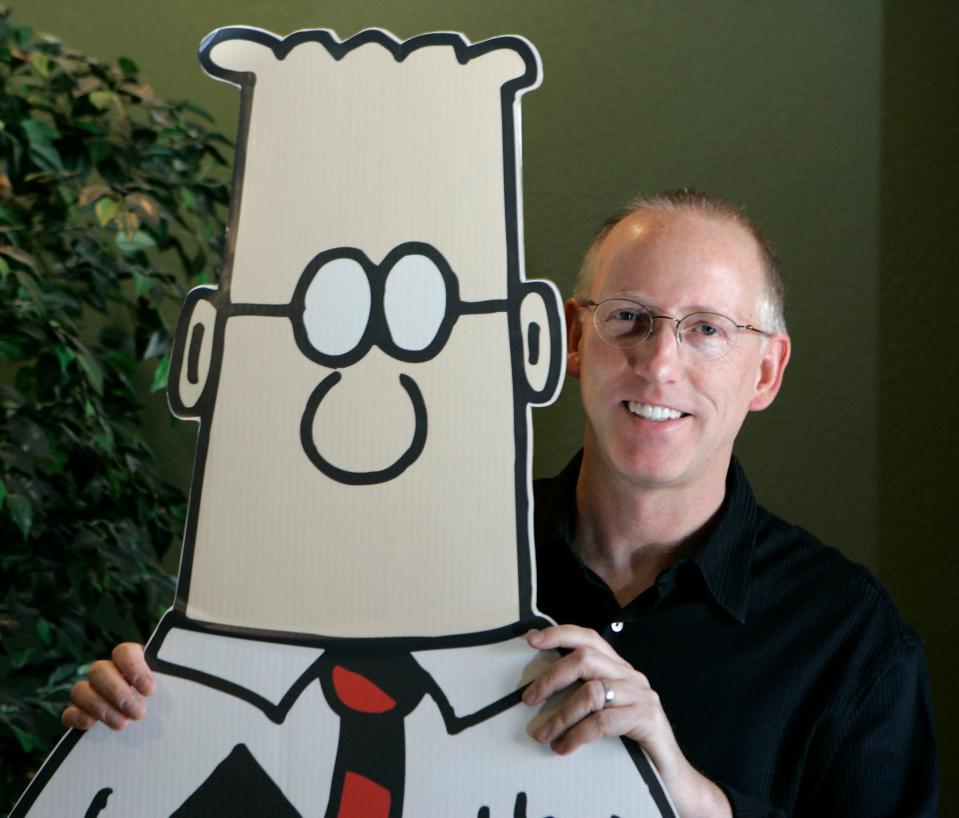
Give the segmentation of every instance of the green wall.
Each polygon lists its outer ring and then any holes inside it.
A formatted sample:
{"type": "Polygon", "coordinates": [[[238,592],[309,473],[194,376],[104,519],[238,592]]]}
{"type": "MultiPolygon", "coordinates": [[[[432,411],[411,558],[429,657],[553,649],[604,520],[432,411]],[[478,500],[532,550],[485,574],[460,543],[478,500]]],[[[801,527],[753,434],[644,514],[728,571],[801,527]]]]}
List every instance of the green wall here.
{"type": "MultiPolygon", "coordinates": [[[[190,98],[212,111],[225,132],[235,129],[238,92],[201,74],[194,52],[202,36],[219,25],[246,23],[284,34],[301,27],[331,27],[344,37],[366,26],[384,27],[403,37],[438,28],[464,31],[473,41],[505,32],[525,35],[538,47],[544,62],[544,85],[524,98],[524,196],[527,274],[552,278],[567,292],[593,227],[635,193],[682,185],[706,188],[742,203],[773,238],[785,263],[794,353],[782,394],[774,407],[748,421],[738,447],[761,501],[878,572],[927,641],[947,774],[959,761],[954,738],[959,718],[950,696],[955,667],[956,571],[947,565],[946,503],[955,497],[955,398],[942,395],[946,367],[955,375],[955,355],[934,344],[957,290],[947,276],[955,267],[955,185],[955,181],[956,103],[955,13],[944,4],[878,2],[707,0],[501,0],[285,2],[145,0],[31,0],[13,6],[22,20],[102,58],[132,56],[161,95],[190,98]]],[[[535,413],[537,473],[557,471],[577,445],[582,420],[574,388],[567,387],[558,405],[535,413]]],[[[185,485],[193,448],[189,426],[171,431],[162,401],[156,400],[147,422],[164,439],[164,468],[185,485]]],[[[959,802],[955,784],[943,792],[959,802]]]]}
{"type": "Polygon", "coordinates": [[[959,610],[959,562],[956,558],[955,514],[959,499],[959,474],[956,427],[959,416],[959,357],[950,337],[959,300],[959,33],[959,4],[946,2],[916,3],[887,2],[883,38],[880,267],[879,395],[880,575],[926,642],[943,765],[942,816],[959,815],[959,707],[954,687],[959,679],[959,610]]]}

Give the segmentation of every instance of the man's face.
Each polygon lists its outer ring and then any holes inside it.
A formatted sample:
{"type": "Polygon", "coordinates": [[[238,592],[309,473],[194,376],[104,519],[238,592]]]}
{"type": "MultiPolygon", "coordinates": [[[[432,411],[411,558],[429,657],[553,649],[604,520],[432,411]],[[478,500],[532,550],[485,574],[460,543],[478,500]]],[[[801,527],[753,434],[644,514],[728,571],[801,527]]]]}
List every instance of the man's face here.
{"type": "MultiPolygon", "coordinates": [[[[781,333],[768,339],[747,330],[734,334],[734,346],[719,360],[698,360],[677,344],[674,321],[656,320],[653,335],[646,342],[625,350],[609,345],[597,335],[590,311],[567,302],[567,316],[570,327],[568,371],[581,380],[581,394],[587,418],[585,445],[591,464],[608,474],[645,487],[722,485],[737,433],[748,411],[766,408],[776,395],[789,354],[789,337],[781,333]],[[648,406],[671,410],[650,412],[648,406]]],[[[701,311],[721,313],[739,324],[752,324],[762,329],[764,277],[758,248],[754,240],[739,224],[691,213],[663,213],[644,209],[623,220],[610,232],[599,251],[590,297],[593,302],[624,295],[650,308],[654,315],[682,316],[701,311]]]]}

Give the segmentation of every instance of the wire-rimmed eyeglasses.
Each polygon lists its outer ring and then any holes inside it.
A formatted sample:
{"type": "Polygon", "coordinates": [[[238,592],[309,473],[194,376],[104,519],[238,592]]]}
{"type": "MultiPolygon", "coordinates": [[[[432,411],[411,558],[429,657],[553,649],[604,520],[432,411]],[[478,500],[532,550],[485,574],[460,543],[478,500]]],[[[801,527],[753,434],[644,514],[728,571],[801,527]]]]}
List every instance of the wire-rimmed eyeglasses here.
{"type": "Polygon", "coordinates": [[[680,347],[700,360],[718,360],[735,347],[735,339],[740,331],[749,331],[765,336],[771,334],[750,324],[739,324],[727,316],[712,312],[694,312],[680,318],[654,314],[651,309],[632,299],[621,297],[612,297],[600,301],[584,300],[578,302],[583,309],[593,309],[593,322],[597,333],[604,342],[619,348],[630,348],[643,343],[652,335],[657,318],[675,322],[675,337],[680,347]]]}

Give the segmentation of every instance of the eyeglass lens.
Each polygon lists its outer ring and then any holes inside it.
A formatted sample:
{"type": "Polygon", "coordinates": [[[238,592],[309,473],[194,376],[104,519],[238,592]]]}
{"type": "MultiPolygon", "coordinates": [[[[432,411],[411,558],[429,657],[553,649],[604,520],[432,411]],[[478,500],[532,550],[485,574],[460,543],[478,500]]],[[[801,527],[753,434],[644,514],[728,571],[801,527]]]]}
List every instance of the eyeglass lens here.
{"type": "MultiPolygon", "coordinates": [[[[623,299],[610,299],[597,304],[594,314],[594,322],[597,332],[603,340],[614,346],[628,348],[645,342],[652,333],[656,318],[676,323],[676,319],[666,316],[654,316],[647,308],[637,302],[623,299]]],[[[737,332],[737,326],[731,319],[716,313],[701,312],[688,315],[678,321],[677,332],[681,346],[698,357],[713,359],[720,357],[727,352],[737,332]]]]}

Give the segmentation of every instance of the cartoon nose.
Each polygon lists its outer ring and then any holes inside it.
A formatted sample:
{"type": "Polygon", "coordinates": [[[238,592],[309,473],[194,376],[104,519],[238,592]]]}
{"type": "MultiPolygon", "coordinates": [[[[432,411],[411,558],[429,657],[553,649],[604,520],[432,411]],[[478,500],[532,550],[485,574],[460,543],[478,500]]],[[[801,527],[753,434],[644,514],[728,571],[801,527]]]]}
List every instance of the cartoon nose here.
{"type": "Polygon", "coordinates": [[[386,355],[373,353],[360,364],[328,374],[310,396],[301,423],[301,441],[306,454],[318,469],[332,479],[351,485],[373,484],[386,482],[402,474],[420,455],[425,444],[427,429],[427,412],[421,391],[413,378],[406,374],[398,374],[386,355]]]}

